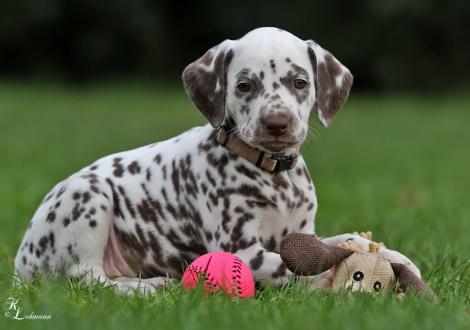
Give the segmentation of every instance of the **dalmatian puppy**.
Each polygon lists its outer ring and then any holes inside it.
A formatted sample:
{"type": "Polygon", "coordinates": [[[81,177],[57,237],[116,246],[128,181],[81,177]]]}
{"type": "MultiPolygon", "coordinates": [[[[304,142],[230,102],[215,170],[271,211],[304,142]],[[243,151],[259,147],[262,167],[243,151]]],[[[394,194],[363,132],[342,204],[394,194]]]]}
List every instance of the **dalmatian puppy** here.
{"type": "MultiPolygon", "coordinates": [[[[299,149],[307,135],[310,111],[314,107],[321,123],[326,127],[346,100],[352,84],[352,74],[332,54],[311,40],[305,41],[281,29],[267,27],[253,30],[238,40],[227,40],[210,49],[200,58],[186,67],[182,76],[188,95],[210,124],[192,129],[168,140],[102,158],[57,184],[47,195],[35,213],[19,248],[15,261],[15,272],[21,278],[32,281],[37,274],[62,274],[69,277],[83,277],[89,282],[97,280],[113,286],[120,292],[151,292],[165,284],[168,278],[179,279],[186,266],[197,257],[207,252],[221,250],[233,253],[249,265],[256,280],[283,284],[293,275],[280,260],[279,247],[282,238],[292,232],[315,233],[314,220],[318,205],[314,186],[299,149]]],[[[419,276],[419,270],[402,254],[382,247],[379,252],[394,262],[406,263],[419,276]]],[[[359,236],[345,234],[323,240],[334,246],[351,238],[367,247],[369,241],[359,236]]]]}

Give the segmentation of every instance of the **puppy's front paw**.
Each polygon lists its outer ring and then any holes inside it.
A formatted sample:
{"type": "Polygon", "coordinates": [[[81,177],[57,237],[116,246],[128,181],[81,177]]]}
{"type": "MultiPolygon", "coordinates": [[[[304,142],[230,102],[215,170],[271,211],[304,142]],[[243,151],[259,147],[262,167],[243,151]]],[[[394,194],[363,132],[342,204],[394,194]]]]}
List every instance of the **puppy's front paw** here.
{"type": "Polygon", "coordinates": [[[306,284],[310,287],[314,289],[330,289],[332,285],[333,275],[333,271],[334,270],[330,269],[329,270],[314,276],[300,276],[298,279],[299,283],[306,284]]]}
{"type": "Polygon", "coordinates": [[[398,263],[406,265],[414,274],[420,278],[421,278],[421,273],[417,266],[407,257],[399,252],[394,250],[388,249],[384,247],[383,247],[378,250],[379,254],[392,263],[398,263]]]}

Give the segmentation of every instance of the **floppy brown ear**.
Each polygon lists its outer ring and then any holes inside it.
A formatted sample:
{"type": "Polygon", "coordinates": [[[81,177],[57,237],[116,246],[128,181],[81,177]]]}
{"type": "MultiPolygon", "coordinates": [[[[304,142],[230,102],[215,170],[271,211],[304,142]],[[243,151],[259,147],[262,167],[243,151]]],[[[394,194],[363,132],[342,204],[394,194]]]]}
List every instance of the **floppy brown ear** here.
{"type": "Polygon", "coordinates": [[[391,266],[395,275],[400,286],[406,289],[410,289],[410,288],[432,300],[436,300],[436,296],[432,289],[411,271],[409,268],[402,264],[396,263],[390,263],[391,266]]]}
{"type": "Polygon", "coordinates": [[[218,128],[223,122],[225,115],[225,103],[227,80],[227,68],[233,56],[233,52],[232,48],[234,41],[230,40],[225,41],[209,50],[200,58],[186,67],[183,72],[182,77],[186,90],[195,105],[208,120],[214,128],[218,128]]]}
{"type": "Polygon", "coordinates": [[[280,254],[283,261],[287,268],[297,275],[307,276],[310,275],[317,275],[329,269],[355,252],[338,247],[332,247],[323,243],[313,235],[298,233],[291,233],[284,238],[280,246],[280,254]]]}
{"type": "Polygon", "coordinates": [[[315,76],[315,81],[316,97],[315,104],[318,118],[323,125],[327,127],[335,114],[345,102],[349,94],[353,81],[353,77],[349,70],[336,59],[331,53],[324,49],[314,42],[310,40],[307,41],[308,47],[308,53],[313,69],[315,76]]]}

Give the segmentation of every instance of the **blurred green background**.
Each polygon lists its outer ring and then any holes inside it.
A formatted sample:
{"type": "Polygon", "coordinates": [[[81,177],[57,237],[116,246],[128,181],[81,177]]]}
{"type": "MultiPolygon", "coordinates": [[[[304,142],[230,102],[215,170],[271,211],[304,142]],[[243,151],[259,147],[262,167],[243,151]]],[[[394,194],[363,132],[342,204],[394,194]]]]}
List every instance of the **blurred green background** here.
{"type": "MultiPolygon", "coordinates": [[[[370,1],[249,1],[225,2],[212,0],[184,2],[169,1],[20,0],[0,2],[0,303],[8,296],[22,297],[26,310],[53,314],[53,324],[72,329],[87,329],[96,324],[125,330],[134,325],[158,328],[163,324],[195,329],[261,327],[278,328],[331,327],[395,329],[412,327],[464,329],[470,324],[469,232],[470,214],[470,45],[468,41],[470,2],[461,0],[370,1]],[[312,115],[314,130],[302,149],[317,189],[320,207],[317,218],[317,233],[325,236],[356,230],[373,230],[376,239],[408,255],[421,269],[424,277],[441,298],[435,305],[413,296],[403,302],[388,296],[372,302],[369,297],[351,298],[293,289],[260,293],[255,300],[243,303],[189,296],[174,288],[152,298],[118,298],[106,291],[59,284],[51,287],[44,284],[18,289],[10,288],[14,255],[31,216],[46,193],[54,184],[101,156],[168,138],[205,121],[186,96],[179,78],[183,67],[225,38],[236,39],[257,26],[278,26],[306,39],[313,39],[337,56],[354,73],[355,81],[349,100],[328,129],[322,129],[312,115]]],[[[1,315],[0,328],[50,328],[52,323],[12,322],[1,315]]]]}
{"type": "Polygon", "coordinates": [[[96,79],[123,79],[131,77],[176,81],[185,65],[202,55],[205,50],[225,39],[237,39],[251,29],[262,26],[276,26],[287,30],[304,39],[313,39],[339,57],[355,74],[355,88],[390,90],[441,88],[447,89],[469,83],[470,44],[467,39],[470,28],[470,2],[465,0],[442,1],[438,0],[404,0],[308,1],[292,0],[287,2],[279,0],[238,1],[200,0],[191,1],[115,0],[24,0],[10,1],[0,1],[0,74],[20,78],[48,77],[65,81],[86,82],[96,79]]]}

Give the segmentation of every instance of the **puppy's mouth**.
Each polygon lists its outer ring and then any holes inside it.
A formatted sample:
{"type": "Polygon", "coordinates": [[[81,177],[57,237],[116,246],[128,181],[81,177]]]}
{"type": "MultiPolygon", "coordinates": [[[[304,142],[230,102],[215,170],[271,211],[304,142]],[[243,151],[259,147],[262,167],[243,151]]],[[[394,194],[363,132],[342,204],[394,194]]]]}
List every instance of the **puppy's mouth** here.
{"type": "Polygon", "coordinates": [[[256,145],[261,149],[267,151],[275,153],[281,153],[286,150],[294,148],[298,145],[300,144],[300,142],[296,140],[292,139],[280,138],[275,138],[277,139],[273,139],[256,141],[256,145]]]}

